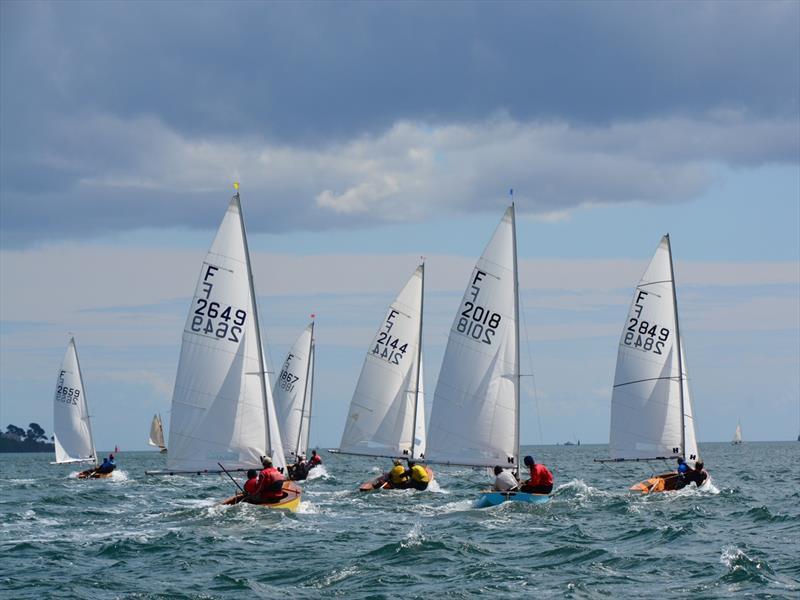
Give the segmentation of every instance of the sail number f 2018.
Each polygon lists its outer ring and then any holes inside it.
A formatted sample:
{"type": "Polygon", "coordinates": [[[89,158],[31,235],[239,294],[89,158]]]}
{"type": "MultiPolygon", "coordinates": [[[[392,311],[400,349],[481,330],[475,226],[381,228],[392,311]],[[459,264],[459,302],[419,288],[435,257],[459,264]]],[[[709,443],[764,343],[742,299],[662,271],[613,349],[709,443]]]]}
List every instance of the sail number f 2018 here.
{"type": "Polygon", "coordinates": [[[670,330],[665,327],[660,327],[656,324],[640,319],[644,306],[644,301],[649,293],[643,290],[639,290],[631,311],[631,315],[636,315],[629,317],[628,325],[624,333],[623,343],[643,351],[651,351],[657,354],[661,354],[670,334],[670,330]]]}
{"type": "Polygon", "coordinates": [[[238,343],[241,338],[242,331],[248,313],[242,309],[236,309],[230,305],[226,306],[211,300],[211,295],[214,285],[211,280],[220,268],[212,265],[207,265],[201,285],[203,297],[197,297],[190,326],[192,331],[238,343]]]}
{"type": "Polygon", "coordinates": [[[473,277],[472,283],[466,294],[460,315],[455,325],[456,331],[470,338],[490,345],[498,327],[502,320],[502,316],[498,313],[489,310],[477,303],[478,297],[481,290],[480,284],[487,274],[481,270],[476,270],[473,277]]]}

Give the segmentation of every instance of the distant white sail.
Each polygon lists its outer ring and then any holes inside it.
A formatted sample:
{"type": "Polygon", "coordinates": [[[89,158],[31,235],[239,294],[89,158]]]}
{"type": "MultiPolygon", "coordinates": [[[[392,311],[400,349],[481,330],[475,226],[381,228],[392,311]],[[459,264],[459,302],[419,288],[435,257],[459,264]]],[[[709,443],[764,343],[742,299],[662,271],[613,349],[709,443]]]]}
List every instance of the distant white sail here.
{"type": "Polygon", "coordinates": [[[313,321],[299,336],[285,358],[278,376],[275,381],[273,393],[283,445],[284,455],[291,458],[307,454],[311,401],[310,395],[313,354],[313,330],[314,326],[313,321]]]}
{"type": "Polygon", "coordinates": [[[414,447],[413,437],[420,435],[419,423],[422,419],[422,445],[424,449],[424,407],[414,406],[417,399],[417,366],[420,362],[420,344],[424,266],[420,265],[390,307],[369,348],[351,403],[345,428],[339,449],[342,452],[375,456],[407,456],[419,454],[414,447]],[[415,412],[422,415],[414,424],[415,412]]]}
{"type": "Polygon", "coordinates": [[[96,453],[91,430],[89,412],[74,338],[71,338],[68,345],[57,380],[54,398],[54,439],[56,463],[63,463],[96,461],[96,453]]]}
{"type": "MultiPolygon", "coordinates": [[[[238,193],[232,198],[209,252],[203,262],[184,330],[182,347],[173,396],[169,436],[168,470],[218,470],[218,461],[228,468],[259,467],[261,457],[274,445],[280,451],[280,439],[274,440],[277,428],[268,426],[268,418],[275,422],[265,371],[247,246],[238,193]]],[[[279,457],[273,457],[276,466],[284,466],[279,457]]]]}
{"type": "Polygon", "coordinates": [[[514,206],[510,206],[507,210],[471,274],[461,303],[454,319],[435,391],[428,437],[427,460],[433,462],[491,467],[495,465],[510,467],[518,464],[518,375],[519,371],[518,308],[516,272],[514,206]]]}
{"type": "Polygon", "coordinates": [[[163,426],[160,415],[155,414],[152,421],[150,431],[148,442],[149,445],[162,449],[166,449],[163,430],[163,426]]]}
{"type": "Polygon", "coordinates": [[[692,404],[685,367],[685,356],[678,360],[679,350],[674,288],[669,240],[668,236],[664,236],[635,291],[620,339],[612,399],[610,443],[612,459],[643,459],[682,456],[692,465],[699,457],[695,433],[692,404]]]}
{"type": "Polygon", "coordinates": [[[733,440],[734,445],[735,444],[741,444],[743,440],[742,436],[742,432],[740,423],[737,423],[737,424],[733,440]]]}

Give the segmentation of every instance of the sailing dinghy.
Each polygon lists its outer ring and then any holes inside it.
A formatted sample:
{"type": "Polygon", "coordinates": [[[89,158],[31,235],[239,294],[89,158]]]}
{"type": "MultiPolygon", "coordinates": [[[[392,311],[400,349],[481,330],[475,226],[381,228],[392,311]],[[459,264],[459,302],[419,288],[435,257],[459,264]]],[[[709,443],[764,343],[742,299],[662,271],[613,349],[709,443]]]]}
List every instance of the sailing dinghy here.
{"type": "Polygon", "coordinates": [[[167,451],[164,438],[163,425],[161,418],[159,414],[155,414],[152,421],[150,431],[148,442],[149,446],[159,447],[161,454],[167,451]]]}
{"type": "Polygon", "coordinates": [[[740,422],[737,422],[736,431],[735,429],[734,437],[732,441],[732,445],[741,445],[743,442],[741,426],[740,422]]]}
{"type": "MultiPolygon", "coordinates": [[[[424,262],[416,270],[390,306],[369,347],[351,403],[338,453],[413,461],[424,459],[426,442],[422,358],[422,339],[424,283],[424,262]]],[[[384,475],[361,485],[360,490],[389,489],[395,487],[384,475]]],[[[433,471],[425,467],[430,483],[433,479],[433,471]]]]}
{"type": "MultiPolygon", "coordinates": [[[[515,216],[513,203],[507,210],[471,274],[461,303],[452,325],[434,397],[429,433],[427,459],[432,463],[461,466],[491,468],[498,465],[518,472],[520,462],[519,433],[519,303],[515,216]]],[[[475,507],[482,508],[507,502],[542,503],[551,499],[548,494],[532,494],[519,491],[497,492],[483,492],[475,502],[475,507]]]]}
{"type": "Polygon", "coordinates": [[[95,467],[79,473],[78,478],[109,478],[112,473],[100,473],[95,470],[98,464],[96,450],[93,439],[87,401],[74,336],[69,342],[57,380],[54,398],[54,435],[55,461],[50,464],[73,464],[90,462],[94,463],[95,467]]]}
{"type": "MultiPolygon", "coordinates": [[[[209,251],[202,264],[183,334],[181,351],[172,401],[167,469],[147,474],[189,474],[220,473],[219,465],[224,462],[228,471],[261,470],[261,456],[271,454],[273,465],[280,469],[286,468],[270,387],[266,374],[250,260],[238,189],[235,184],[237,191],[232,198],[209,251]]],[[[262,505],[271,508],[296,509],[301,489],[286,482],[284,489],[286,495],[280,502],[262,505]]]]}
{"type": "MultiPolygon", "coordinates": [[[[597,462],[647,461],[683,458],[691,469],[699,459],[683,341],[680,333],[672,257],[669,235],[664,235],[655,253],[635,291],[620,339],[611,405],[610,459],[597,462]]],[[[630,490],[645,494],[679,489],[686,484],[676,471],[659,474],[632,486],[630,490]]]]}
{"type": "MultiPolygon", "coordinates": [[[[313,389],[315,347],[314,336],[314,322],[312,321],[297,339],[284,360],[280,373],[274,385],[273,393],[283,448],[284,455],[296,464],[307,456],[310,429],[313,389]]],[[[287,468],[291,480],[303,480],[307,478],[307,469],[294,468],[290,463],[287,468]]]]}

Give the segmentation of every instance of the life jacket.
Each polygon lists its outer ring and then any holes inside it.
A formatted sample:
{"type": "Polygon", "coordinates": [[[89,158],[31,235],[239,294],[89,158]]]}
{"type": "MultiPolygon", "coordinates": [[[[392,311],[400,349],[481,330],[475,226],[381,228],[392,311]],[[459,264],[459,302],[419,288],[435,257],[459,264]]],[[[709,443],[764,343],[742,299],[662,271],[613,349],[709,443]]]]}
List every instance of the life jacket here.
{"type": "Polygon", "coordinates": [[[402,465],[396,465],[390,470],[389,475],[390,481],[394,484],[402,484],[407,482],[409,480],[405,474],[405,470],[402,465]]]}
{"type": "Polygon", "coordinates": [[[260,481],[258,487],[258,492],[261,497],[266,498],[281,498],[283,495],[282,489],[284,478],[283,474],[274,467],[267,467],[260,472],[260,481]]]}
{"type": "Polygon", "coordinates": [[[426,469],[419,465],[415,465],[409,470],[411,471],[410,476],[413,481],[421,483],[428,483],[430,480],[426,469]]]}
{"type": "Polygon", "coordinates": [[[309,460],[309,461],[313,467],[322,463],[322,458],[318,455],[313,455],[309,460]]]}
{"type": "Polygon", "coordinates": [[[254,495],[258,489],[258,477],[253,477],[252,479],[248,479],[245,483],[243,487],[245,492],[250,495],[254,495]]]}
{"type": "Polygon", "coordinates": [[[530,465],[530,479],[526,483],[530,486],[552,486],[553,482],[553,474],[542,464],[538,464],[530,465]]]}

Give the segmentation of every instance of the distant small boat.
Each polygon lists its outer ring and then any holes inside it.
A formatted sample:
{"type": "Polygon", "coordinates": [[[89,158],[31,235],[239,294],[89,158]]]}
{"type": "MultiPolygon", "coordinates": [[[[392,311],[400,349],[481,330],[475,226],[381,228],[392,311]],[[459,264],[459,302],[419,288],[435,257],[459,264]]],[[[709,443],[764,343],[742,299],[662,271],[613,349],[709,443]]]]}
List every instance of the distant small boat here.
{"type": "Polygon", "coordinates": [[[166,452],[167,450],[165,443],[162,420],[159,414],[155,414],[152,421],[151,426],[148,443],[151,446],[158,447],[162,453],[166,452]]]}
{"type": "Polygon", "coordinates": [[[61,464],[93,462],[97,465],[97,455],[93,439],[87,401],[74,338],[70,338],[57,380],[54,398],[54,433],[55,461],[51,464],[61,464]]]}
{"type": "Polygon", "coordinates": [[[732,441],[732,445],[739,445],[743,443],[742,436],[741,426],[738,422],[737,425],[735,432],[734,437],[732,441]]]}

